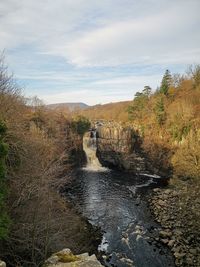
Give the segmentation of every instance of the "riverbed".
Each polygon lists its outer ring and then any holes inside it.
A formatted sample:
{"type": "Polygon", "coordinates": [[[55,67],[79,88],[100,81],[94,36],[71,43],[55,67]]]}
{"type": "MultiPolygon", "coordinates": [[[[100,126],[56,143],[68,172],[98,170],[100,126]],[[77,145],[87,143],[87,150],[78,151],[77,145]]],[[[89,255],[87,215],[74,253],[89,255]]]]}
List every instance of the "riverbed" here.
{"type": "Polygon", "coordinates": [[[103,168],[96,169],[85,168],[77,170],[70,186],[66,191],[67,195],[75,205],[77,210],[88,219],[90,223],[101,228],[103,234],[103,238],[98,250],[105,254],[103,264],[107,266],[125,267],[129,266],[144,267],[170,267],[174,266],[174,260],[172,255],[166,246],[156,241],[156,233],[160,226],[154,220],[149,210],[148,202],[148,198],[153,188],[162,186],[164,180],[158,177],[144,174],[136,175],[129,173],[110,170],[103,168]]]}

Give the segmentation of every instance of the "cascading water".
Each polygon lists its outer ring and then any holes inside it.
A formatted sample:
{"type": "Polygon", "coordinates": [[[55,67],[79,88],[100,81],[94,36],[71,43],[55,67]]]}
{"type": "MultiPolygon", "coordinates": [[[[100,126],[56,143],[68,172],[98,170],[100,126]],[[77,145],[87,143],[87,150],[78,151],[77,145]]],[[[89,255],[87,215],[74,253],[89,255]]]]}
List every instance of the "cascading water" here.
{"type": "Polygon", "coordinates": [[[90,133],[86,133],[83,138],[83,148],[85,152],[87,159],[87,164],[85,168],[84,168],[85,170],[94,171],[106,171],[109,169],[102,167],[102,166],[97,157],[96,154],[97,147],[96,146],[96,131],[91,131],[90,133]]]}

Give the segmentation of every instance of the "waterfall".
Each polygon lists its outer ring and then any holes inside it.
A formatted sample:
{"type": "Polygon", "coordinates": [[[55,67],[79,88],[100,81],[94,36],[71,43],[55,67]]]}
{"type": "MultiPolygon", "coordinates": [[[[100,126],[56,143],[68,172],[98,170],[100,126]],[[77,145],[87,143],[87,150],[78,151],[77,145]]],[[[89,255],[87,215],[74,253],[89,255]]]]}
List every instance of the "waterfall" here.
{"type": "Polygon", "coordinates": [[[86,133],[83,138],[83,149],[86,155],[87,159],[87,164],[85,168],[84,168],[85,170],[96,171],[105,171],[109,169],[102,167],[102,166],[97,157],[96,154],[97,147],[96,146],[96,131],[91,131],[90,133],[86,133]]]}

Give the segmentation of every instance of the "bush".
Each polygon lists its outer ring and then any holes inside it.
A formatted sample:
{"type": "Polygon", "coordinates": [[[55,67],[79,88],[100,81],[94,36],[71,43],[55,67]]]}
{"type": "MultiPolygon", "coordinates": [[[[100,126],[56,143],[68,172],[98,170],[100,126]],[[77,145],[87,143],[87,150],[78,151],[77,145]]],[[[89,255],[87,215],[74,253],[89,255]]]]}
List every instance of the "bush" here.
{"type": "Polygon", "coordinates": [[[79,135],[83,136],[85,132],[87,132],[89,129],[91,125],[90,121],[85,117],[83,116],[77,116],[72,122],[72,127],[76,133],[77,132],[79,135]]]}
{"type": "Polygon", "coordinates": [[[5,159],[8,152],[8,145],[3,142],[4,136],[6,132],[6,127],[4,123],[0,122],[0,239],[2,239],[6,238],[8,234],[9,224],[9,218],[6,211],[6,206],[5,201],[7,193],[6,178],[6,170],[5,159]]]}
{"type": "Polygon", "coordinates": [[[177,176],[195,179],[200,181],[200,141],[199,134],[196,130],[196,132],[192,131],[188,136],[184,143],[178,147],[172,159],[172,163],[174,168],[174,171],[177,176]]]}

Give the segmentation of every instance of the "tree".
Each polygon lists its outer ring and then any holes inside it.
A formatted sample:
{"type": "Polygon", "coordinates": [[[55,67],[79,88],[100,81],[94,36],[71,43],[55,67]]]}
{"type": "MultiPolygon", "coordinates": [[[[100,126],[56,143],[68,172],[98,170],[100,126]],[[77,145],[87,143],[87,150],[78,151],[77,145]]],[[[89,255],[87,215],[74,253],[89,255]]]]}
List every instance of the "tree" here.
{"type": "Polygon", "coordinates": [[[136,97],[134,99],[138,98],[143,96],[143,93],[139,92],[135,92],[137,93],[133,96],[136,97]]]}
{"type": "Polygon", "coordinates": [[[200,84],[200,65],[191,65],[189,68],[188,72],[188,76],[192,79],[194,88],[199,88],[200,84]]]}
{"type": "Polygon", "coordinates": [[[145,96],[149,97],[151,94],[152,90],[150,86],[144,86],[144,87],[143,91],[142,91],[145,96]]]}
{"type": "Polygon", "coordinates": [[[162,94],[166,95],[168,94],[169,86],[170,88],[172,78],[169,70],[166,70],[164,75],[162,79],[160,90],[160,93],[164,93],[162,94]]]}
{"type": "Polygon", "coordinates": [[[84,133],[88,131],[91,125],[91,124],[88,118],[87,118],[83,116],[77,116],[72,122],[72,127],[75,132],[82,136],[84,135],[84,133]]]}
{"type": "Polygon", "coordinates": [[[158,99],[155,106],[154,110],[156,117],[156,119],[158,123],[160,126],[163,125],[166,119],[166,114],[164,104],[163,98],[162,97],[158,99]]]}
{"type": "Polygon", "coordinates": [[[139,119],[143,116],[143,112],[145,111],[145,107],[147,106],[148,96],[145,94],[141,92],[136,92],[135,97],[131,106],[129,106],[127,110],[129,117],[130,120],[139,119]]]}
{"type": "Polygon", "coordinates": [[[9,217],[8,217],[5,205],[5,201],[7,189],[6,184],[6,172],[5,159],[8,151],[8,147],[7,144],[5,144],[3,140],[6,132],[6,127],[4,123],[2,122],[0,122],[0,239],[5,239],[3,238],[7,237],[9,225],[9,217]]]}

